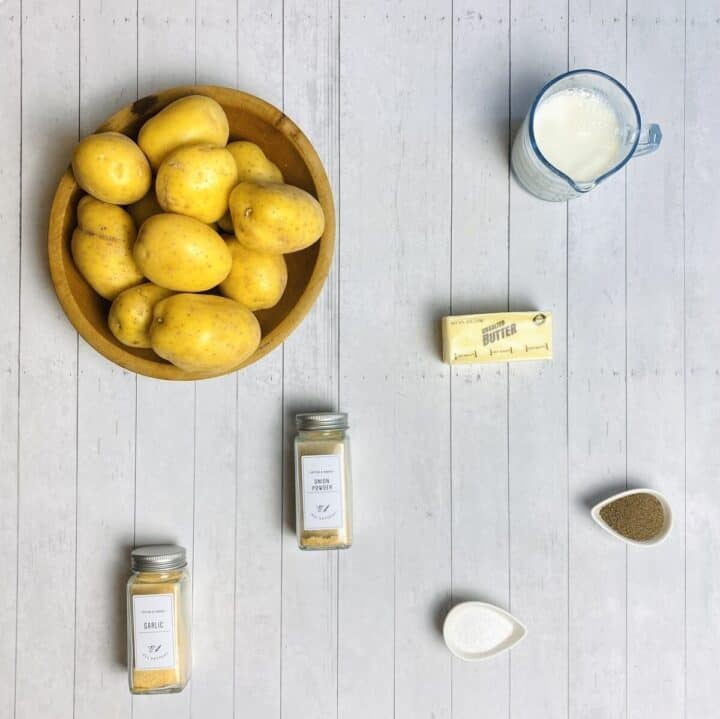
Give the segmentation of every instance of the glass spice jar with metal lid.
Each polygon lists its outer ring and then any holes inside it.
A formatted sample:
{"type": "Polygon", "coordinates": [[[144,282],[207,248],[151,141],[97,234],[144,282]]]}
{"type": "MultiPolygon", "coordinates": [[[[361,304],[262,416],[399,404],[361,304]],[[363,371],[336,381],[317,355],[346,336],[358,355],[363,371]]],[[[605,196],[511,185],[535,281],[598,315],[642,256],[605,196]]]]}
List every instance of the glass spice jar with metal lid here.
{"type": "Polygon", "coordinates": [[[191,609],[191,587],[185,548],[175,545],[152,545],[134,548],[131,553],[131,576],[127,584],[127,636],[129,681],[130,691],[135,694],[155,694],[180,692],[187,684],[191,671],[190,623],[191,609]]]}
{"type": "Polygon", "coordinates": [[[353,537],[352,516],[352,493],[349,437],[347,433],[348,418],[346,413],[319,412],[296,414],[297,434],[294,443],[296,511],[296,529],[299,548],[306,550],[341,549],[351,547],[353,537]]]}

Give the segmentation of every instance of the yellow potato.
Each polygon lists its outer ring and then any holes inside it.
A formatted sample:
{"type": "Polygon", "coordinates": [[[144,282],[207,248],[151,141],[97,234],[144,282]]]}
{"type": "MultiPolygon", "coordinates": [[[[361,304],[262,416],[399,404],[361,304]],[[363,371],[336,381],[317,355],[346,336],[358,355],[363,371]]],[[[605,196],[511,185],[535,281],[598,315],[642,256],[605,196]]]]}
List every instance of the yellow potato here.
{"type": "Polygon", "coordinates": [[[136,202],[130,205],[126,208],[133,218],[135,222],[136,227],[139,228],[147,218],[153,215],[162,213],[163,210],[158,203],[154,188],[152,186],[145,196],[136,202]]]}
{"type": "Polygon", "coordinates": [[[257,349],[261,338],[261,331],[258,321],[249,309],[232,300],[212,295],[178,294],[161,301],[155,306],[153,323],[149,332],[154,352],[185,371],[210,372],[225,372],[237,367],[257,349]]]}
{"type": "Polygon", "coordinates": [[[237,169],[231,153],[225,148],[205,144],[182,147],[172,152],[163,162],[158,171],[155,185],[158,202],[165,211],[187,215],[207,223],[213,223],[220,219],[228,209],[228,200],[231,190],[237,183],[237,169]]]}
{"type": "Polygon", "coordinates": [[[230,271],[232,260],[231,253],[221,236],[207,225],[193,218],[177,214],[162,213],[151,217],[141,226],[134,249],[134,256],[139,268],[148,279],[159,286],[182,292],[200,292],[210,289],[223,281],[230,271]]]}
{"type": "Polygon", "coordinates": [[[230,210],[236,237],[244,246],[258,251],[272,253],[289,253],[301,250],[317,241],[324,231],[324,215],[320,204],[312,195],[295,186],[262,182],[253,183],[244,182],[237,185],[230,195],[230,210]]]}
{"type": "Polygon", "coordinates": [[[73,173],[80,187],[95,198],[104,202],[122,205],[130,204],[140,199],[147,193],[152,181],[151,171],[147,159],[136,143],[125,135],[114,132],[106,132],[87,136],[79,143],[74,152],[72,162],[73,173]]]}
{"type": "Polygon", "coordinates": [[[114,300],[108,315],[108,326],[115,337],[124,344],[132,347],[147,348],[151,346],[149,331],[153,318],[153,309],[156,303],[172,294],[172,291],[150,283],[144,283],[123,291],[114,300]]]}
{"type": "Polygon", "coordinates": [[[144,277],[133,259],[133,247],[136,237],[135,226],[131,217],[125,210],[115,205],[102,202],[86,195],[78,204],[78,225],[72,234],[71,250],[74,261],[79,271],[98,294],[107,299],[112,300],[122,291],[141,282],[144,277]]]}
{"type": "Polygon", "coordinates": [[[200,95],[191,95],[179,99],[171,103],[144,124],[140,130],[138,137],[138,144],[148,158],[153,169],[157,169],[168,154],[179,147],[191,144],[206,143],[225,147],[229,136],[228,120],[222,107],[212,98],[200,95]]]}
{"type": "Polygon", "coordinates": [[[228,144],[227,149],[234,157],[238,170],[238,182],[253,181],[264,181],[278,183],[283,183],[283,175],[277,166],[267,158],[260,147],[253,143],[246,141],[236,141],[228,144]]]}
{"type": "Polygon", "coordinates": [[[232,266],[229,276],[218,286],[222,294],[242,304],[251,310],[266,309],[276,305],[284,293],[287,282],[287,267],[283,255],[263,253],[245,248],[233,237],[225,237],[226,242],[232,253],[232,266]]]}

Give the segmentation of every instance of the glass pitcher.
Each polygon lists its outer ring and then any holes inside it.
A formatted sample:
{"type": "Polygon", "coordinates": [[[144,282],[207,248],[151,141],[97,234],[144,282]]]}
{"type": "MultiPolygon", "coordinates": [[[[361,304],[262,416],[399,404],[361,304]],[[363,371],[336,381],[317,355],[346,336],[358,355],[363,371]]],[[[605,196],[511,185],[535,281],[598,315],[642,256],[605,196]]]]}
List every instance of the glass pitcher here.
{"type": "Polygon", "coordinates": [[[635,100],[621,83],[607,74],[591,69],[580,69],[568,72],[555,78],[545,85],[535,99],[514,141],[511,160],[513,172],[522,186],[532,194],[544,200],[561,201],[572,199],[591,190],[598,184],[623,167],[630,158],[652,152],[659,147],[662,137],[661,129],[656,123],[642,127],[640,114],[635,100]],[[584,91],[600,97],[611,107],[616,116],[619,147],[616,163],[594,179],[575,179],[566,174],[549,162],[539,149],[535,134],[535,124],[536,112],[542,103],[555,94],[570,89],[584,91]]]}

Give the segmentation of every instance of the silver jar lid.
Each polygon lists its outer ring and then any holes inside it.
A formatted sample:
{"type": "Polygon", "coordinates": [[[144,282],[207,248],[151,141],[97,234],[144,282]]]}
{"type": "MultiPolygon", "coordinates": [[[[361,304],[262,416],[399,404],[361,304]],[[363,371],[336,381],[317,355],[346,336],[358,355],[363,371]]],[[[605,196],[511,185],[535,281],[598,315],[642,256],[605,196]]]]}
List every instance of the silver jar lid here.
{"type": "Polygon", "coordinates": [[[186,566],[186,552],[185,548],[177,545],[150,545],[134,548],[131,552],[131,567],[133,571],[154,571],[156,572],[180,569],[186,566]]]}
{"type": "Polygon", "coordinates": [[[347,413],[318,412],[316,413],[301,413],[296,415],[296,426],[298,430],[306,431],[329,430],[342,430],[348,428],[348,417],[347,413]]]}

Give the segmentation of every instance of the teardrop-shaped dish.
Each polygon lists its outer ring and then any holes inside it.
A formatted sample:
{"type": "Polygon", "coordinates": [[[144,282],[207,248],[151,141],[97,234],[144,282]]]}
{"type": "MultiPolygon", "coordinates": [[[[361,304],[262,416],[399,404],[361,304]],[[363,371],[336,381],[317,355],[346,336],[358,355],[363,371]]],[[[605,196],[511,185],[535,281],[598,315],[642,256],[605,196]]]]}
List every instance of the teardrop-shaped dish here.
{"type": "Polygon", "coordinates": [[[672,511],[669,503],[662,494],[654,490],[641,488],[628,490],[611,496],[595,505],[591,511],[591,515],[597,524],[610,534],[631,545],[648,546],[656,545],[664,540],[667,536],[672,526],[672,511]],[[604,521],[600,514],[601,510],[606,506],[622,498],[632,495],[646,493],[656,498],[662,506],[664,515],[664,523],[662,528],[658,534],[647,540],[640,540],[632,539],[618,532],[604,521]]]}
{"type": "Polygon", "coordinates": [[[508,612],[492,604],[478,601],[466,601],[456,605],[447,613],[443,626],[443,636],[448,649],[457,657],[466,661],[477,661],[486,659],[508,650],[522,640],[527,635],[527,629],[520,621],[508,612]],[[473,613],[486,616],[491,613],[502,619],[509,621],[512,626],[510,634],[503,640],[490,649],[483,651],[471,651],[459,645],[456,639],[454,630],[458,627],[461,621],[467,618],[468,614],[473,613]]]}

